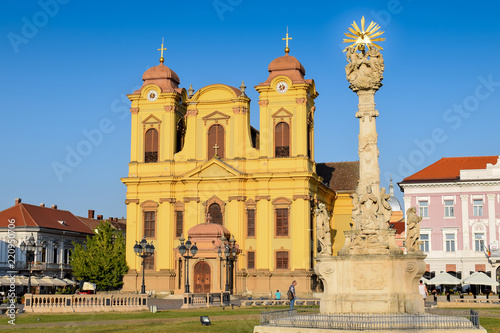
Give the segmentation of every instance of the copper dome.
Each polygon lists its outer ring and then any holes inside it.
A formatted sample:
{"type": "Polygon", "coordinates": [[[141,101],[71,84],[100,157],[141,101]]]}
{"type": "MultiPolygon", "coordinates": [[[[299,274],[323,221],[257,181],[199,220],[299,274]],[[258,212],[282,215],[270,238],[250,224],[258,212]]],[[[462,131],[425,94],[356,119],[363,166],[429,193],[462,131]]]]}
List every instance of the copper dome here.
{"type": "Polygon", "coordinates": [[[192,239],[199,238],[210,238],[215,239],[213,238],[219,239],[224,235],[228,240],[231,236],[230,231],[223,226],[215,223],[202,223],[195,226],[189,229],[188,234],[192,239]]]}
{"type": "Polygon", "coordinates": [[[303,78],[305,74],[305,69],[301,63],[294,57],[287,54],[284,55],[275,59],[269,64],[268,69],[269,72],[280,71],[299,71],[302,77],[303,78]]]}
{"type": "Polygon", "coordinates": [[[311,80],[304,80],[305,72],[305,67],[294,57],[287,54],[283,56],[279,57],[275,59],[270,63],[268,67],[269,75],[266,81],[259,84],[259,86],[265,86],[269,85],[274,78],[280,75],[284,75],[288,77],[294,83],[305,83],[311,80]]]}
{"type": "Polygon", "coordinates": [[[152,67],[145,71],[142,78],[144,82],[142,87],[149,84],[156,84],[161,88],[163,92],[177,90],[180,83],[180,79],[176,73],[168,67],[161,63],[159,65],[152,67]]]}

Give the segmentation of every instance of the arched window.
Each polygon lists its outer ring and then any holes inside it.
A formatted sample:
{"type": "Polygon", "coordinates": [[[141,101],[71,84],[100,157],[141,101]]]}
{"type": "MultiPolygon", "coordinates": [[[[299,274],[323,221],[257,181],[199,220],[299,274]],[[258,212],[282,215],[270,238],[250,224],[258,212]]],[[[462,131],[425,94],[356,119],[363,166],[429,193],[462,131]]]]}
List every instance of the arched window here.
{"type": "Polygon", "coordinates": [[[289,143],[290,139],[289,126],[286,122],[279,122],[275,127],[275,157],[289,157],[290,155],[289,143]]]}
{"type": "Polygon", "coordinates": [[[211,223],[214,223],[222,225],[223,223],[222,213],[220,205],[216,203],[212,203],[209,207],[209,212],[211,219],[211,223]]]}
{"type": "Polygon", "coordinates": [[[215,124],[209,128],[208,135],[208,159],[210,159],[216,155],[220,158],[224,158],[225,154],[225,150],[224,143],[225,143],[224,136],[224,129],[221,125],[215,124]]]}
{"type": "Polygon", "coordinates": [[[148,130],[147,131],[145,135],[145,156],[144,161],[147,163],[154,163],[158,161],[158,132],[156,129],[152,128],[148,130]]]}
{"type": "Polygon", "coordinates": [[[183,119],[180,119],[177,124],[177,129],[176,148],[176,153],[182,150],[182,149],[184,145],[185,133],[186,129],[185,127],[185,123],[183,119]]]}

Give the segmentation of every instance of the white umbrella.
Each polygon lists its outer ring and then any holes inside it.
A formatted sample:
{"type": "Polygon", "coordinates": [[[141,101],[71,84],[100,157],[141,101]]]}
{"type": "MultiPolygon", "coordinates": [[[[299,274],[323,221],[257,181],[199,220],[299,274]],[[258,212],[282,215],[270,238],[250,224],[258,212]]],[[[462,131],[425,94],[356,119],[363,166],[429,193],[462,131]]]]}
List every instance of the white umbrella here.
{"type": "Polygon", "coordinates": [[[459,285],[461,284],[461,280],[445,272],[444,272],[437,275],[433,278],[428,281],[428,284],[435,285],[459,285]]]}
{"type": "Polygon", "coordinates": [[[33,278],[32,276],[32,285],[34,285],[33,283],[35,282],[37,286],[53,286],[53,284],[46,280],[42,278],[33,278]]]}
{"type": "Polygon", "coordinates": [[[74,285],[78,282],[74,281],[73,281],[69,279],[66,278],[62,280],[67,283],[69,285],[74,285]]]}
{"type": "Polygon", "coordinates": [[[482,272],[476,272],[471,275],[463,280],[463,284],[480,285],[496,286],[500,285],[500,283],[489,277],[486,274],[482,272]]]}
{"type": "Polygon", "coordinates": [[[56,278],[52,278],[51,280],[54,284],[56,286],[66,286],[67,284],[66,282],[60,279],[56,278]]]}
{"type": "Polygon", "coordinates": [[[6,286],[10,285],[10,281],[5,277],[0,277],[0,286],[2,285],[6,286]]]}
{"type": "MultiPolygon", "coordinates": [[[[14,284],[17,286],[27,286],[28,284],[28,278],[25,278],[27,277],[17,275],[13,277],[14,281],[14,284]]],[[[4,280],[6,285],[10,285],[12,279],[11,277],[7,275],[2,277],[2,284],[4,280]]]]}
{"type": "Polygon", "coordinates": [[[426,278],[422,276],[420,279],[424,284],[429,284],[429,279],[426,278]]]}

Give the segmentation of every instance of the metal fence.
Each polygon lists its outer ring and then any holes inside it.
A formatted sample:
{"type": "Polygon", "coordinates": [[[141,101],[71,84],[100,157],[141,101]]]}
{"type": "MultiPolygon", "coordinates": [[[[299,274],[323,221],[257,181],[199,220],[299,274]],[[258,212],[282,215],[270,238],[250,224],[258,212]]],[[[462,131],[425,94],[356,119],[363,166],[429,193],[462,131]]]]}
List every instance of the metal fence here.
{"type": "Polygon", "coordinates": [[[388,331],[406,329],[404,330],[441,329],[454,330],[479,328],[479,317],[478,313],[472,310],[465,316],[460,317],[454,316],[444,316],[428,314],[362,314],[358,313],[354,314],[319,314],[319,309],[309,310],[295,309],[293,310],[285,310],[265,312],[261,313],[261,325],[267,326],[309,328],[348,330],[384,330],[388,331]]]}

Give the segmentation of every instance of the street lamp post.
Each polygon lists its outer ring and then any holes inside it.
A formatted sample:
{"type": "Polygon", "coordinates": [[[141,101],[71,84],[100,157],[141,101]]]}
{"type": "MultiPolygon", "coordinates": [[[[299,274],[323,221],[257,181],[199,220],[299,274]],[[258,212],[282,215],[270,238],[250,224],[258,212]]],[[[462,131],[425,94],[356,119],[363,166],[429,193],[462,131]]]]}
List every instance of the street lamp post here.
{"type": "Polygon", "coordinates": [[[154,254],[155,248],[151,241],[150,245],[146,240],[146,239],[145,235],[142,240],[139,242],[136,241],[136,243],[134,246],[134,250],[135,254],[142,258],[142,269],[143,275],[142,279],[141,294],[145,294],[146,293],[145,282],[145,258],[152,256],[154,254]]]}
{"type": "Polygon", "coordinates": [[[34,262],[35,251],[41,251],[43,247],[39,244],[37,244],[33,236],[32,232],[31,235],[26,241],[22,241],[20,245],[20,247],[21,251],[25,254],[26,260],[28,264],[28,293],[31,293],[31,264],[33,260],[34,262]]]}
{"type": "Polygon", "coordinates": [[[236,260],[236,256],[238,251],[235,245],[236,242],[233,236],[231,238],[228,242],[224,235],[220,238],[222,243],[219,247],[218,252],[218,256],[221,261],[226,261],[226,281],[224,295],[225,293],[225,303],[228,304],[229,302],[230,287],[229,282],[230,268],[232,268],[232,263],[236,260]]]}
{"type": "Polygon", "coordinates": [[[185,257],[186,276],[185,293],[190,293],[189,276],[189,267],[188,260],[194,258],[198,251],[198,249],[195,242],[193,245],[188,236],[188,240],[184,243],[185,239],[181,236],[182,237],[178,239],[181,243],[181,244],[178,248],[179,252],[184,259],[185,257]]]}

